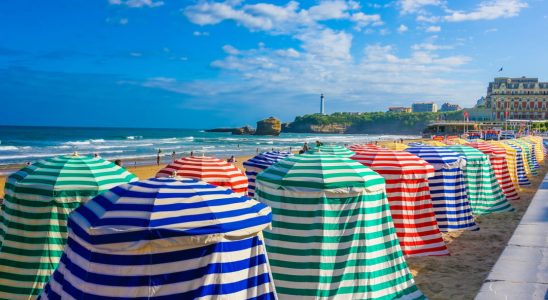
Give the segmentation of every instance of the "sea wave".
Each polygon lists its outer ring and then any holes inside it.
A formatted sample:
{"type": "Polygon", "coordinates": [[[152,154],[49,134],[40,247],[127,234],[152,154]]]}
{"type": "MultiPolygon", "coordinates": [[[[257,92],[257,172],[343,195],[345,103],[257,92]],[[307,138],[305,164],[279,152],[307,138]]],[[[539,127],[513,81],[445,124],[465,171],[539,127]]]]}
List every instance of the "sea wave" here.
{"type": "Polygon", "coordinates": [[[15,146],[0,146],[0,151],[10,151],[19,150],[19,148],[15,146]]]}
{"type": "Polygon", "coordinates": [[[126,139],[129,140],[141,139],[144,137],[142,136],[127,136],[126,139]]]}

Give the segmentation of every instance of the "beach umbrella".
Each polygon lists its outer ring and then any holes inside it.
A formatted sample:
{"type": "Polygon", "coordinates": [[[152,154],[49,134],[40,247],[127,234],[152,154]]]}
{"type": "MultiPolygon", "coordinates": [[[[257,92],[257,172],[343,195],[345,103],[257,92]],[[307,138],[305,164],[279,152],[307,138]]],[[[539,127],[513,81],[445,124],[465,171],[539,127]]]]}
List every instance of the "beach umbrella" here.
{"type": "Polygon", "coordinates": [[[458,153],[442,147],[425,146],[427,147],[411,147],[405,150],[415,155],[424,160],[433,166],[435,170],[435,176],[428,178],[428,182],[434,210],[439,229],[443,232],[459,230],[476,230],[478,227],[474,220],[471,207],[467,196],[463,170],[466,165],[466,160],[464,156],[458,153]]]}
{"type": "Polygon", "coordinates": [[[265,169],[272,165],[278,161],[286,157],[294,155],[290,152],[284,151],[270,151],[268,152],[264,152],[244,162],[243,165],[245,169],[245,174],[247,177],[249,182],[248,191],[248,196],[254,197],[255,185],[255,180],[257,175],[265,169]]]}
{"type": "Polygon", "coordinates": [[[521,167],[520,165],[521,170],[520,171],[522,175],[518,174],[517,151],[509,145],[502,143],[498,141],[488,141],[489,144],[494,145],[501,148],[505,150],[506,155],[505,158],[511,178],[515,187],[519,192],[520,186],[521,175],[528,183],[528,180],[525,174],[523,167],[523,161],[521,161],[521,167]]]}
{"type": "Polygon", "coordinates": [[[526,186],[531,185],[529,178],[530,174],[528,170],[528,166],[526,162],[526,156],[522,148],[517,145],[511,143],[505,142],[498,142],[502,146],[509,152],[508,147],[516,152],[516,170],[518,178],[518,182],[519,186],[526,186]]]}
{"type": "Polygon", "coordinates": [[[321,145],[323,146],[318,146],[308,151],[308,153],[323,152],[321,153],[331,154],[343,157],[349,157],[355,154],[354,152],[342,146],[334,145],[321,145]]]}
{"type": "Polygon", "coordinates": [[[37,296],[57,266],[67,239],[67,220],[69,213],[93,197],[115,186],[136,180],[135,176],[124,169],[99,157],[81,156],[74,154],[41,160],[14,173],[8,177],[5,186],[5,198],[2,204],[0,231],[0,299],[32,299],[37,296]]]}
{"type": "Polygon", "coordinates": [[[487,155],[472,147],[461,145],[446,146],[449,149],[465,156],[467,163],[464,172],[468,198],[474,215],[478,215],[487,214],[495,212],[500,212],[513,211],[512,207],[506,198],[495,176],[494,171],[487,155]]]}
{"type": "Polygon", "coordinates": [[[530,145],[527,144],[514,139],[510,140],[504,140],[503,142],[510,145],[521,149],[522,157],[524,164],[525,171],[529,179],[531,179],[535,176],[538,176],[538,172],[535,168],[532,158],[532,151],[530,145]]]}
{"type": "Polygon", "coordinates": [[[447,146],[445,145],[448,145],[440,141],[434,140],[425,140],[423,143],[427,145],[441,147],[447,146]]]}
{"type": "Polygon", "coordinates": [[[427,178],[434,176],[434,167],[411,153],[401,151],[385,149],[372,149],[360,152],[351,158],[370,168],[384,177],[386,184],[386,191],[393,220],[402,249],[405,255],[412,256],[443,255],[449,254],[439,229],[433,207],[427,178]]]}
{"type": "Polygon", "coordinates": [[[467,145],[475,148],[479,150],[483,153],[489,156],[489,159],[494,171],[497,180],[504,194],[508,200],[519,200],[520,196],[516,190],[509,171],[506,157],[506,153],[505,149],[485,142],[476,142],[467,144],[467,145]]]}
{"type": "Polygon", "coordinates": [[[263,231],[277,294],[283,299],[414,299],[424,297],[414,283],[399,244],[386,197],[384,179],[370,169],[351,159],[320,152],[289,157],[278,162],[257,176],[256,199],[272,207],[273,215],[272,229],[263,231]]]}
{"type": "Polygon", "coordinates": [[[241,196],[223,187],[218,187],[195,179],[179,178],[153,178],[116,187],[93,199],[73,212],[70,216],[68,242],[59,266],[44,289],[41,298],[46,299],[261,299],[276,299],[263,243],[257,234],[271,223],[271,212],[269,207],[245,196],[241,196]]]}
{"type": "Polygon", "coordinates": [[[387,142],[385,143],[381,143],[380,145],[385,148],[393,150],[404,150],[409,147],[408,145],[401,143],[387,142]]]}
{"type": "Polygon", "coordinates": [[[176,160],[171,163],[157,172],[156,177],[157,178],[176,176],[198,179],[212,184],[218,186],[226,187],[231,189],[236,193],[242,195],[246,195],[248,186],[248,180],[244,173],[241,170],[225,160],[206,156],[193,156],[189,157],[184,157],[176,160]]]}
{"type": "Polygon", "coordinates": [[[416,147],[431,146],[426,144],[425,144],[421,142],[411,142],[407,144],[410,147],[416,147]]]}

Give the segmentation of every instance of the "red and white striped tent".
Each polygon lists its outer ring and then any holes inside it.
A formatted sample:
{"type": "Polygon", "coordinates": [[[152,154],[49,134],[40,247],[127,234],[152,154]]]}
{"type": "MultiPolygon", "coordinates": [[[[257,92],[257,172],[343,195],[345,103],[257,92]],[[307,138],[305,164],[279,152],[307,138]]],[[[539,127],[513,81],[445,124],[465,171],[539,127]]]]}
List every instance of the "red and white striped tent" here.
{"type": "Polygon", "coordinates": [[[412,256],[443,255],[449,254],[439,229],[433,207],[427,178],[435,176],[434,167],[418,157],[408,152],[394,150],[369,148],[371,149],[364,149],[351,158],[369,167],[385,178],[386,182],[386,190],[392,216],[400,243],[405,255],[412,256]]]}
{"type": "Polygon", "coordinates": [[[227,161],[212,157],[202,156],[192,156],[190,157],[186,157],[176,160],[160,170],[156,175],[156,178],[176,176],[198,179],[214,185],[228,188],[240,195],[244,195],[247,193],[248,185],[248,179],[242,171],[227,161]]]}
{"type": "Polygon", "coordinates": [[[483,142],[475,142],[466,144],[479,150],[483,153],[489,156],[489,159],[494,170],[496,179],[501,187],[504,194],[508,200],[519,200],[520,197],[516,189],[510,173],[506,159],[506,151],[504,148],[491,144],[483,142]]]}
{"type": "Polygon", "coordinates": [[[351,151],[358,152],[363,150],[372,149],[370,148],[377,149],[384,149],[381,146],[373,144],[355,144],[348,147],[351,151]]]}

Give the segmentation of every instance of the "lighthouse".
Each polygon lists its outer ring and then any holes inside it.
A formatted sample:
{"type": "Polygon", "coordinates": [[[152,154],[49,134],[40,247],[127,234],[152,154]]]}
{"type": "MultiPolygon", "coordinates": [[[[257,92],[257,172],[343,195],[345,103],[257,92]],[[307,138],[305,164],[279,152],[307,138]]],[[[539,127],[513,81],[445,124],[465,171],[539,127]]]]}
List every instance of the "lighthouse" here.
{"type": "Polygon", "coordinates": [[[325,107],[324,103],[325,99],[323,94],[322,92],[320,99],[320,114],[323,115],[325,114],[325,107]]]}

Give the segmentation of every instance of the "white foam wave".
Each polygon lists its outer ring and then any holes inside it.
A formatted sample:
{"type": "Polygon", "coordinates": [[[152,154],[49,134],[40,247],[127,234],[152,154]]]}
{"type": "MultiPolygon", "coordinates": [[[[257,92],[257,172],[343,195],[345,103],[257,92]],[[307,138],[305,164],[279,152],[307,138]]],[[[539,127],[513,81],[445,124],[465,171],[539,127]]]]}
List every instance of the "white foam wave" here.
{"type": "Polygon", "coordinates": [[[19,148],[15,146],[0,146],[0,151],[10,151],[19,150],[19,148]]]}

